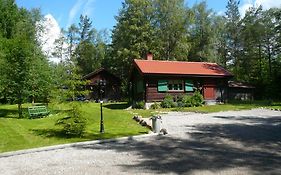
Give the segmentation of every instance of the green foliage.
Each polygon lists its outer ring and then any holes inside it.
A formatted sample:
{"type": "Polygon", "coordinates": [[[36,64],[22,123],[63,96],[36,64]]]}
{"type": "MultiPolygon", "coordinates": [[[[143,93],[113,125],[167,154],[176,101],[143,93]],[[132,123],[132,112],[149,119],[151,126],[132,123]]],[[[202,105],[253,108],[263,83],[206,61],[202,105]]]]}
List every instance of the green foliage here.
{"type": "Polygon", "coordinates": [[[164,99],[161,103],[161,107],[166,108],[170,108],[178,106],[177,105],[176,101],[175,103],[174,100],[173,96],[168,94],[169,95],[166,95],[164,99]]]}
{"type": "Polygon", "coordinates": [[[201,95],[199,91],[195,91],[193,95],[192,96],[190,95],[178,96],[175,103],[174,98],[172,95],[166,95],[164,99],[161,103],[161,107],[166,108],[180,107],[178,108],[187,107],[195,107],[202,106],[204,102],[203,96],[201,95]]]}
{"type": "Polygon", "coordinates": [[[78,67],[72,64],[73,63],[69,61],[65,61],[60,63],[54,67],[54,81],[56,88],[53,92],[53,95],[58,101],[63,102],[66,100],[70,100],[71,101],[75,99],[75,98],[79,96],[83,96],[88,94],[88,91],[84,89],[84,86],[89,82],[80,78],[83,77],[79,73],[78,67]]]}
{"type": "Polygon", "coordinates": [[[90,73],[100,68],[102,63],[105,58],[106,54],[105,54],[107,47],[106,42],[107,34],[104,30],[99,32],[94,28],[92,26],[92,22],[88,16],[81,15],[79,24],[77,29],[74,24],[68,29],[67,33],[69,45],[69,49],[68,49],[71,59],[77,66],[81,75],[85,75],[90,73]],[[76,38],[77,45],[74,50],[75,40],[76,38]]]}
{"type": "Polygon", "coordinates": [[[37,44],[36,33],[36,24],[40,18],[40,11],[35,9],[30,11],[23,8],[18,8],[16,4],[13,0],[5,0],[0,2],[0,8],[1,12],[0,17],[0,38],[2,44],[0,46],[0,63],[1,73],[0,80],[2,85],[0,87],[0,97],[11,103],[18,103],[18,109],[19,117],[22,117],[22,103],[28,101],[30,97],[34,100],[39,98],[46,103],[47,97],[50,91],[49,81],[50,79],[50,74],[48,71],[49,66],[45,56],[44,57],[40,48],[37,44]]]}
{"type": "Polygon", "coordinates": [[[214,30],[217,26],[214,27],[212,23],[213,18],[214,18],[212,10],[207,8],[206,0],[202,2],[198,4],[196,4],[192,7],[191,11],[193,18],[192,22],[194,23],[192,28],[190,31],[191,33],[191,46],[189,54],[190,61],[205,61],[210,60],[217,56],[215,50],[215,49],[212,43],[215,37],[215,33],[214,30]]]}
{"type": "Polygon", "coordinates": [[[132,107],[135,109],[144,109],[145,105],[145,102],[143,101],[140,101],[136,102],[136,104],[132,107]]]}
{"type": "Polygon", "coordinates": [[[195,107],[199,106],[202,106],[204,102],[204,99],[202,95],[199,91],[195,91],[192,97],[191,98],[191,102],[192,106],[197,106],[195,107]]]}
{"type": "Polygon", "coordinates": [[[71,136],[82,136],[86,128],[86,119],[84,118],[82,113],[81,110],[77,104],[72,104],[72,107],[70,111],[68,111],[68,116],[64,117],[64,118],[57,120],[56,125],[59,125],[63,127],[63,131],[66,135],[71,136]]]}
{"type": "Polygon", "coordinates": [[[189,14],[187,9],[184,4],[186,2],[183,0],[155,0],[153,4],[154,14],[151,22],[152,22],[154,30],[156,31],[155,36],[156,45],[159,50],[159,59],[168,60],[187,60],[187,51],[189,51],[189,47],[188,38],[189,33],[186,32],[186,29],[190,26],[189,24],[191,15],[189,14]]]}
{"type": "Polygon", "coordinates": [[[155,102],[149,107],[152,109],[160,109],[161,107],[161,105],[159,103],[155,102]]]}
{"type": "Polygon", "coordinates": [[[112,32],[112,52],[111,54],[112,60],[108,66],[118,74],[121,78],[126,80],[128,74],[131,66],[132,60],[136,58],[141,58],[145,56],[149,52],[155,52],[154,54],[156,55],[156,48],[154,42],[156,39],[154,34],[155,31],[151,23],[153,10],[152,5],[152,1],[148,0],[126,0],[123,4],[118,16],[116,17],[117,23],[112,32]]]}
{"type": "Polygon", "coordinates": [[[183,103],[185,107],[192,107],[193,105],[192,100],[192,96],[188,95],[184,95],[182,99],[182,103],[183,103]]]}

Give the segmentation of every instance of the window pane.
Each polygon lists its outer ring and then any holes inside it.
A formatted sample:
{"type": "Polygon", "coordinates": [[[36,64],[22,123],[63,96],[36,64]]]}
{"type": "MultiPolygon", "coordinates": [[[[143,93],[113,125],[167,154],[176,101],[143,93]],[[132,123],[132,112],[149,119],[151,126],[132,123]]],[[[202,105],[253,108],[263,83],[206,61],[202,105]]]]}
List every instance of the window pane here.
{"type": "MultiPolygon", "coordinates": [[[[173,90],[173,84],[169,84],[168,87],[169,90],[173,90]]],[[[170,82],[169,81],[169,83],[170,83],[170,82]]]]}
{"type": "Polygon", "coordinates": [[[159,80],[158,83],[158,91],[160,92],[164,92],[168,90],[168,81],[166,80],[159,80]]]}
{"type": "Polygon", "coordinates": [[[178,84],[174,84],[174,90],[178,90],[178,84]]]}
{"type": "Polygon", "coordinates": [[[183,87],[181,83],[179,85],[179,90],[183,90],[183,87]]]}

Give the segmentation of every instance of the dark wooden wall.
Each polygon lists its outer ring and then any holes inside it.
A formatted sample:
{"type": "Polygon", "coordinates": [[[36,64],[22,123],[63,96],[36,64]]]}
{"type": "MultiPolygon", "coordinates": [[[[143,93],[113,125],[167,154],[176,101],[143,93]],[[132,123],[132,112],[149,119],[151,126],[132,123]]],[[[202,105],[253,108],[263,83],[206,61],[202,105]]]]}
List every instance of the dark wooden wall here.
{"type": "Polygon", "coordinates": [[[87,89],[91,91],[87,98],[97,100],[101,98],[100,95],[101,95],[100,92],[99,80],[106,80],[106,85],[103,89],[104,92],[101,97],[107,100],[119,100],[121,97],[121,84],[120,80],[111,74],[106,71],[102,71],[88,78],[88,81],[90,81],[87,89]]]}
{"type": "Polygon", "coordinates": [[[199,77],[182,77],[178,76],[180,77],[147,77],[144,79],[146,84],[146,89],[145,98],[146,102],[149,102],[162,101],[167,94],[169,94],[175,96],[175,97],[185,95],[187,94],[192,96],[193,92],[178,91],[158,92],[158,80],[187,80],[193,80],[195,86],[200,85],[198,87],[205,100],[218,100],[220,101],[226,98],[226,94],[225,90],[227,86],[227,80],[223,78],[219,78],[199,77]]]}

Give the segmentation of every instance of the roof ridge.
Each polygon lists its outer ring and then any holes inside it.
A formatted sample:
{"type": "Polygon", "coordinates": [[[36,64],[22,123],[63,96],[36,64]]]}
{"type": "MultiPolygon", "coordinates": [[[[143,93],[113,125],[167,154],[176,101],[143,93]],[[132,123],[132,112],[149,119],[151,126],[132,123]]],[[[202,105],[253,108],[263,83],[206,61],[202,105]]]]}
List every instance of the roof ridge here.
{"type": "Polygon", "coordinates": [[[201,63],[210,64],[214,64],[219,65],[217,63],[211,62],[201,62],[189,61],[185,61],[171,60],[152,60],[138,59],[134,59],[134,61],[141,61],[154,62],[152,61],[157,62],[171,62],[186,63],[201,63]]]}

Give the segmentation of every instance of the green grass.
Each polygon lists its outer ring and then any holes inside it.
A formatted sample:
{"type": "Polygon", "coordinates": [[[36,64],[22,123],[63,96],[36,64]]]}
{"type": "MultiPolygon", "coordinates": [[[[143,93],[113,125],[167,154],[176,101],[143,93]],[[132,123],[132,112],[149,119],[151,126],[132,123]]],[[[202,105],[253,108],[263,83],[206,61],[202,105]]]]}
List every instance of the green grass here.
{"type": "Polygon", "coordinates": [[[140,110],[138,109],[132,110],[130,111],[134,114],[140,115],[144,117],[149,117],[155,114],[164,113],[171,111],[193,112],[204,113],[208,113],[224,111],[230,111],[247,110],[255,108],[262,107],[273,109],[281,109],[281,102],[258,101],[247,101],[243,102],[239,101],[230,101],[230,102],[226,104],[222,104],[207,106],[194,107],[176,108],[162,109],[164,108],[153,110],[140,110]]]}
{"type": "MultiPolygon", "coordinates": [[[[108,104],[104,104],[103,110],[105,133],[103,134],[99,133],[100,125],[100,104],[94,103],[82,103],[82,111],[87,120],[87,125],[85,134],[80,138],[69,138],[62,133],[61,127],[55,125],[56,121],[66,115],[64,111],[68,109],[68,104],[52,104],[48,107],[51,109],[51,113],[48,117],[36,119],[18,119],[17,110],[17,105],[0,105],[0,152],[10,151],[23,149],[39,147],[53,145],[67,143],[101,139],[112,138],[142,134],[149,132],[146,128],[141,126],[132,120],[132,115],[129,111],[123,110],[126,106],[126,103],[108,104]]],[[[27,108],[30,104],[23,105],[26,116],[27,114],[27,108]]]]}

